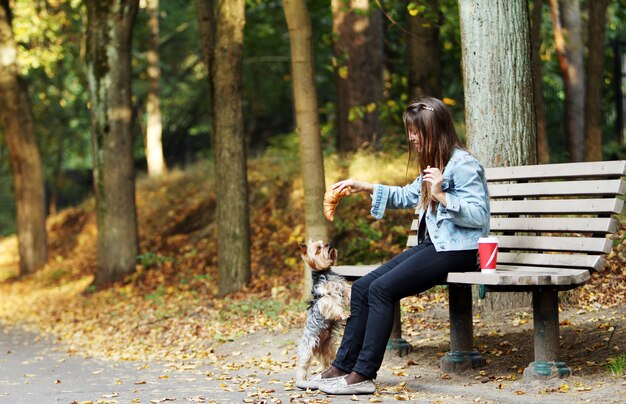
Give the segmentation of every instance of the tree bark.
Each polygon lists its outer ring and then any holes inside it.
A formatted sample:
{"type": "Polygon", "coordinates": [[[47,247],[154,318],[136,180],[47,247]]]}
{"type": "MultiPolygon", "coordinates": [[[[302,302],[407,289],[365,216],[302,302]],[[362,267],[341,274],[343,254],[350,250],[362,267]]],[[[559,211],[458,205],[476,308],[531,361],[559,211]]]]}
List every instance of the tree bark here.
{"type": "Polygon", "coordinates": [[[132,148],[133,143],[131,91],[131,46],[132,30],[138,7],[138,0],[117,0],[110,2],[91,0],[86,2],[88,14],[87,43],[87,70],[91,99],[91,115],[94,170],[94,185],[97,209],[98,239],[98,264],[94,285],[99,288],[134,272],[138,248],[138,239],[135,198],[135,181],[132,148]]]}
{"type": "Polygon", "coordinates": [[[543,0],[535,0],[532,10],[531,19],[531,35],[533,68],[534,100],[537,127],[537,148],[538,162],[544,164],[550,162],[550,151],[549,147],[546,120],[545,104],[543,90],[543,82],[542,63],[540,54],[542,41],[541,36],[542,15],[543,0]]]}
{"type": "Polygon", "coordinates": [[[405,37],[407,52],[409,95],[411,100],[421,96],[430,96],[441,98],[442,94],[440,54],[439,38],[440,20],[439,4],[438,0],[428,0],[417,6],[415,0],[407,0],[407,30],[405,37]]]}
{"type": "Polygon", "coordinates": [[[218,255],[219,287],[220,293],[225,294],[241,289],[250,279],[250,239],[245,137],[243,128],[242,85],[243,33],[245,21],[245,0],[218,0],[216,16],[215,46],[211,73],[213,101],[219,98],[220,102],[213,102],[213,115],[216,174],[218,240],[218,255]]]}
{"type": "Polygon", "coordinates": [[[572,162],[583,161],[585,155],[584,120],[584,98],[585,94],[584,83],[583,47],[581,33],[580,6],[578,0],[550,0],[551,13],[556,50],[559,56],[559,64],[564,84],[565,96],[567,139],[569,158],[572,162]]]}
{"type": "Polygon", "coordinates": [[[379,9],[371,7],[370,0],[330,0],[333,16],[333,31],[334,39],[333,46],[336,84],[337,138],[337,148],[340,152],[355,151],[364,146],[376,144],[380,134],[379,106],[383,99],[383,71],[382,67],[383,51],[382,17],[379,9]]]}
{"type": "MultiPolygon", "coordinates": [[[[320,130],[316,89],[314,81],[314,72],[311,41],[312,36],[310,19],[305,0],[283,0],[285,16],[289,30],[291,50],[291,64],[296,121],[296,131],[299,137],[301,169],[303,178],[305,205],[305,220],[307,231],[307,238],[328,241],[328,230],[322,208],[325,186],[323,157],[320,138],[320,130]]],[[[304,265],[305,274],[302,295],[304,299],[308,299],[311,291],[311,271],[304,265]]]]}
{"type": "MultiPolygon", "coordinates": [[[[198,23],[201,53],[202,55],[203,61],[206,65],[206,70],[209,75],[212,69],[215,43],[215,7],[214,0],[196,0],[196,9],[198,16],[198,23]]],[[[210,79],[208,84],[212,85],[210,79]]]]}
{"type": "Polygon", "coordinates": [[[149,17],[150,45],[147,56],[149,66],[147,72],[150,84],[147,99],[146,111],[147,115],[146,142],[146,153],[148,173],[150,177],[156,177],[161,176],[165,173],[166,167],[164,159],[162,141],[162,117],[160,105],[159,84],[161,73],[159,62],[159,0],[146,0],[146,9],[149,17]]]}
{"type": "Polygon", "coordinates": [[[587,47],[588,51],[586,77],[585,96],[585,161],[602,161],[602,136],[601,113],[602,89],[604,81],[604,62],[606,11],[610,0],[596,0],[588,2],[588,40],[587,47]]]}
{"type": "Polygon", "coordinates": [[[10,165],[13,177],[17,217],[16,224],[20,262],[19,267],[20,275],[32,274],[47,262],[47,240],[45,224],[45,194],[41,160],[36,139],[34,123],[25,83],[19,77],[17,65],[17,47],[13,33],[11,12],[8,0],[1,0],[0,5],[0,106],[0,118],[4,131],[9,153],[10,165]]]}
{"type": "MultiPolygon", "coordinates": [[[[526,0],[515,0],[504,2],[495,2],[487,0],[460,0],[460,13],[466,120],[469,150],[487,167],[535,164],[537,160],[536,145],[536,125],[533,98],[532,61],[530,41],[528,6],[526,0]]],[[[531,297],[525,293],[489,293],[484,307],[495,309],[508,307],[529,306],[531,297]]]]}

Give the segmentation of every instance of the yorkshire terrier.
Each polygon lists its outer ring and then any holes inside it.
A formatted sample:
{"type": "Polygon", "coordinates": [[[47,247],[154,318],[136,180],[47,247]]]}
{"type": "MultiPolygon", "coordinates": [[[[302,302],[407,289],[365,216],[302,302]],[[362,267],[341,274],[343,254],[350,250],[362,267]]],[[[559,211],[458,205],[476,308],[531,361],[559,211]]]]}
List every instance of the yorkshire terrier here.
{"type": "Polygon", "coordinates": [[[335,345],[333,340],[339,328],[340,321],[347,319],[350,315],[349,309],[351,287],[345,279],[331,270],[331,266],[335,264],[337,257],[337,250],[330,244],[325,244],[321,241],[309,240],[308,244],[299,244],[302,259],[312,270],[312,299],[309,303],[307,318],[304,332],[299,344],[297,357],[296,386],[303,389],[309,388],[316,389],[320,380],[319,374],[307,381],[308,370],[314,356],[321,362],[325,369],[329,367],[336,353],[335,345]]]}

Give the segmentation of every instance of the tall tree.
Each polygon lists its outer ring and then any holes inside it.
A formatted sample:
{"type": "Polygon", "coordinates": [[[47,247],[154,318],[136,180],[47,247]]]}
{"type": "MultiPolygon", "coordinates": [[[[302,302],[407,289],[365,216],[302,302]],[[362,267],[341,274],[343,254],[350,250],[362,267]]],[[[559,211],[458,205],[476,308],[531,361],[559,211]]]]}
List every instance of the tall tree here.
{"type": "Polygon", "coordinates": [[[138,240],[135,199],[135,181],[132,151],[133,147],[131,88],[131,41],[139,0],[119,0],[104,2],[96,0],[90,0],[86,2],[88,14],[86,65],[91,99],[91,111],[94,184],[97,208],[98,240],[98,265],[94,283],[95,287],[101,287],[134,271],[138,249],[138,240]]]}
{"type": "Polygon", "coordinates": [[[146,10],[148,14],[148,20],[150,35],[149,49],[147,54],[148,66],[148,76],[150,84],[147,100],[146,111],[147,115],[146,138],[145,140],[148,174],[153,177],[163,175],[166,168],[163,154],[162,139],[162,119],[160,103],[159,86],[159,82],[161,74],[159,63],[159,0],[146,0],[146,10]]]}
{"type": "Polygon", "coordinates": [[[439,37],[440,23],[439,0],[427,0],[419,3],[414,0],[406,0],[407,6],[407,30],[405,37],[407,52],[409,96],[411,100],[419,96],[427,95],[441,98],[442,92],[439,37]]]}
{"type": "Polygon", "coordinates": [[[250,280],[250,236],[246,149],[243,122],[242,62],[243,58],[243,32],[245,21],[245,0],[218,0],[215,12],[215,42],[210,75],[212,94],[212,100],[220,100],[212,103],[216,175],[218,239],[218,255],[219,289],[222,294],[237,291],[250,280]]]}
{"type": "MultiPolygon", "coordinates": [[[[316,240],[328,240],[328,229],[321,209],[325,187],[323,158],[321,145],[317,95],[314,80],[314,72],[311,39],[311,23],[305,0],[283,0],[285,16],[289,29],[291,52],[291,66],[293,81],[293,91],[296,119],[296,129],[299,139],[301,168],[303,177],[305,206],[305,220],[307,231],[307,237],[316,240]]],[[[310,270],[305,266],[305,281],[302,295],[306,298],[310,295],[311,285],[310,270]]]]}
{"type": "MultiPolygon", "coordinates": [[[[460,0],[460,12],[466,123],[469,148],[486,167],[535,164],[537,160],[536,147],[536,126],[533,99],[532,58],[530,42],[528,6],[526,0],[513,0],[505,2],[496,2],[489,0],[460,0]]],[[[498,308],[530,304],[528,294],[508,293],[490,293],[485,303],[486,307],[498,308]]]]}
{"type": "Polygon", "coordinates": [[[383,98],[383,71],[382,67],[383,55],[382,17],[380,10],[372,5],[373,0],[331,0],[333,19],[333,47],[336,83],[337,139],[337,147],[339,151],[354,151],[365,145],[375,144],[380,134],[379,106],[383,98]]]}
{"type": "Polygon", "coordinates": [[[550,163],[550,153],[548,139],[545,103],[543,92],[543,71],[540,53],[542,44],[541,31],[543,16],[542,10],[543,6],[543,0],[534,0],[531,15],[531,38],[533,66],[534,101],[537,125],[537,154],[539,163],[550,163]]]}
{"type": "Polygon", "coordinates": [[[602,139],[601,110],[602,90],[604,67],[604,51],[606,16],[606,11],[610,0],[594,0],[587,2],[588,8],[588,28],[587,47],[588,51],[587,62],[585,94],[585,160],[590,161],[598,161],[602,160],[602,139]]]}
{"type": "Polygon", "coordinates": [[[34,123],[25,82],[19,78],[17,63],[17,49],[12,26],[12,16],[9,0],[0,0],[0,117],[8,147],[10,164],[13,177],[17,216],[17,232],[20,261],[20,275],[31,274],[47,262],[47,241],[45,225],[45,195],[40,154],[36,140],[34,123]]]}
{"type": "Polygon", "coordinates": [[[570,161],[583,161],[585,153],[584,124],[584,118],[585,114],[584,107],[585,86],[583,56],[583,45],[581,33],[580,0],[550,0],[551,13],[555,43],[559,58],[559,64],[564,83],[566,116],[567,140],[569,156],[570,161]]]}

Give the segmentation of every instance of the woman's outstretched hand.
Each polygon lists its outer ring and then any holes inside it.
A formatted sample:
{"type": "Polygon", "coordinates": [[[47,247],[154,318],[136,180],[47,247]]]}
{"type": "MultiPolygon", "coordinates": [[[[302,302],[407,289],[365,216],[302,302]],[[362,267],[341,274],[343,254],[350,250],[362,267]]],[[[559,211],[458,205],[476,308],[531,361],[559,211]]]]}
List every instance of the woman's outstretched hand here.
{"type": "Polygon", "coordinates": [[[432,197],[446,206],[446,193],[442,191],[443,176],[441,172],[438,168],[428,166],[423,172],[422,180],[431,184],[431,193],[432,197]]]}
{"type": "Polygon", "coordinates": [[[350,188],[352,193],[359,192],[373,192],[373,184],[367,182],[359,181],[352,179],[346,179],[348,180],[343,180],[336,183],[331,186],[331,190],[339,192],[348,187],[350,188]]]}

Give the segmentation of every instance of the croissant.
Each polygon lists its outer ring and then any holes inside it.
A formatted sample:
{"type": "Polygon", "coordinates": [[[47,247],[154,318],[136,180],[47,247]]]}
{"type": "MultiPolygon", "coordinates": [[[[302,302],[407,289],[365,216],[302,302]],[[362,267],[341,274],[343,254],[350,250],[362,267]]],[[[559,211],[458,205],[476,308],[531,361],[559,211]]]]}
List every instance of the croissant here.
{"type": "Polygon", "coordinates": [[[324,214],[327,220],[333,221],[336,207],[340,199],[350,195],[351,191],[350,187],[345,187],[341,191],[331,190],[327,191],[324,195],[323,207],[324,209],[324,214]]]}

